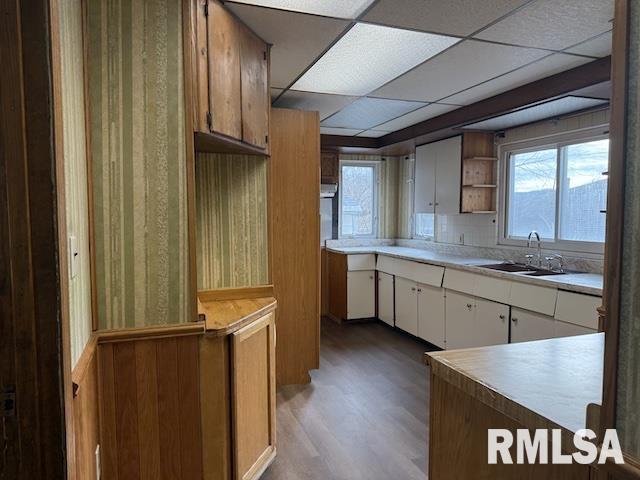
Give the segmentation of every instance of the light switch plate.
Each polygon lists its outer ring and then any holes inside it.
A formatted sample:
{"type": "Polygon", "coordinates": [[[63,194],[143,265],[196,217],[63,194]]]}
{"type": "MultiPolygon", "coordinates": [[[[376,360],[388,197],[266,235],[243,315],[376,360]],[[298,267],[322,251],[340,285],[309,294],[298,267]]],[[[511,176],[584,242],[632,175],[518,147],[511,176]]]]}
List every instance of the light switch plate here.
{"type": "Polygon", "coordinates": [[[79,254],[77,246],[77,239],[75,235],[70,235],[68,239],[69,259],[69,270],[70,278],[74,279],[76,276],[78,268],[78,260],[79,254]]]}

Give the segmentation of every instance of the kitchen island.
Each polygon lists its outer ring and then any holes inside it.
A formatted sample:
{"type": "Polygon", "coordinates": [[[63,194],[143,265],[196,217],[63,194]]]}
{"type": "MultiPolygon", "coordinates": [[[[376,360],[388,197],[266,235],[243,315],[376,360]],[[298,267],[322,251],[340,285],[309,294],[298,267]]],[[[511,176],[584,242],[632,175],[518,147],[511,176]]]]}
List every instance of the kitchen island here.
{"type": "MultiPolygon", "coordinates": [[[[429,478],[441,480],[454,479],[512,479],[531,478],[560,479],[589,479],[591,467],[582,465],[535,465],[521,466],[488,463],[488,428],[508,429],[515,434],[515,429],[560,429],[562,433],[562,451],[568,453],[573,452],[573,435],[577,430],[592,427],[587,422],[587,406],[601,404],[604,344],[604,333],[505,345],[426,353],[425,360],[431,367],[429,463],[429,478]]],[[[512,458],[516,459],[515,446],[510,449],[512,458]]]]}

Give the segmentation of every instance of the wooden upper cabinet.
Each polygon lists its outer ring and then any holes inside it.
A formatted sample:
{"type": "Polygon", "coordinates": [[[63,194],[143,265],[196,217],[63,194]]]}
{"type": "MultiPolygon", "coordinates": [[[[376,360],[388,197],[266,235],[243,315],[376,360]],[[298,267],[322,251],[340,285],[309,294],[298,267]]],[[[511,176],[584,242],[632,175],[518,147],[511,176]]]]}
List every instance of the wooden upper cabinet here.
{"type": "MultiPolygon", "coordinates": [[[[229,11],[217,0],[193,0],[192,23],[192,46],[195,50],[193,72],[195,84],[193,100],[195,104],[195,128],[197,132],[230,139],[237,147],[243,144],[266,151],[268,144],[268,133],[270,104],[269,89],[269,46],[229,11]]],[[[216,149],[220,142],[210,141],[211,151],[226,151],[216,149]]]]}
{"type": "Polygon", "coordinates": [[[339,182],[339,157],[338,152],[327,151],[323,151],[321,154],[321,183],[331,184],[339,182]]]}

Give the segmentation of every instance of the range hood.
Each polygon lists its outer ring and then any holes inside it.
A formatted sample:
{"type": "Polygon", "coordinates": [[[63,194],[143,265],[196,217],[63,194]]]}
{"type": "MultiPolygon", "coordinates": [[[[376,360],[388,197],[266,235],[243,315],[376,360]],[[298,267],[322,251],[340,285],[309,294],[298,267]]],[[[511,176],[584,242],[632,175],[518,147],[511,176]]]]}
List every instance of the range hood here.
{"type": "Polygon", "coordinates": [[[337,191],[337,184],[321,184],[320,189],[320,197],[323,198],[330,198],[334,197],[337,191]]]}

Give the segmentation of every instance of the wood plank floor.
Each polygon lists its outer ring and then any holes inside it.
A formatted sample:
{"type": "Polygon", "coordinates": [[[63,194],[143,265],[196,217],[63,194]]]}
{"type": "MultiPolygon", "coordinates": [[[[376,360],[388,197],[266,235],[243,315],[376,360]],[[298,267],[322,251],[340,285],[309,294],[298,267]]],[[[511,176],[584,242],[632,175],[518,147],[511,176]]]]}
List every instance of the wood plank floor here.
{"type": "Polygon", "coordinates": [[[321,340],[321,369],[312,373],[312,383],[304,386],[287,386],[279,390],[277,400],[277,458],[262,478],[266,480],[330,480],[334,479],[399,480],[412,479],[423,480],[427,478],[428,398],[428,368],[422,362],[422,354],[432,347],[381,323],[369,323],[342,325],[323,318],[321,340]]]}

